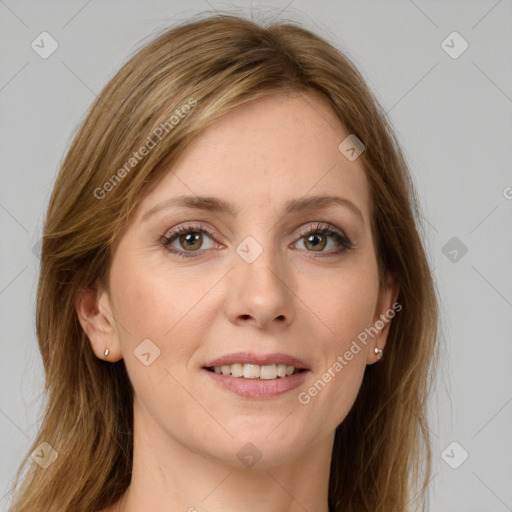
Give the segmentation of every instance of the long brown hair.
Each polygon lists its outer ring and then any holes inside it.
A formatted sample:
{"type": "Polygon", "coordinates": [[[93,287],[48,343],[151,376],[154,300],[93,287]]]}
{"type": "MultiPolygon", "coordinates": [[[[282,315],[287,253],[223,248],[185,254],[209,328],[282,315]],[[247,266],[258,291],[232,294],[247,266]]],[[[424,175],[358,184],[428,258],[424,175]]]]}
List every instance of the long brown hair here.
{"type": "Polygon", "coordinates": [[[384,361],[366,367],[361,389],[352,410],[336,431],[329,485],[329,503],[335,510],[385,512],[411,510],[411,497],[424,505],[431,468],[431,452],[427,408],[437,358],[438,322],[438,298],[421,238],[421,212],[407,164],[386,115],[353,63],[324,39],[293,23],[255,23],[237,16],[222,14],[195,19],[163,32],[129,59],[99,94],[74,139],[63,162],[51,196],[44,227],[36,316],[37,335],[45,372],[45,410],[40,430],[15,477],[11,512],[88,512],[105,508],[118,500],[131,481],[133,436],[133,390],[122,359],[114,364],[97,359],[78,320],[75,304],[79,291],[108,278],[112,247],[142,195],[156,185],[183,150],[212,122],[245,102],[277,92],[315,92],[323,97],[349,133],[356,135],[367,147],[360,157],[370,186],[372,228],[382,287],[391,274],[400,286],[398,301],[403,307],[390,324],[384,361]],[[44,470],[29,455],[44,441],[59,454],[55,461],[44,470]],[[151,139],[155,144],[145,156],[133,162],[134,154],[151,139]],[[155,136],[161,126],[169,128],[160,139],[155,136]],[[180,122],[168,122],[174,114],[180,122]]]}

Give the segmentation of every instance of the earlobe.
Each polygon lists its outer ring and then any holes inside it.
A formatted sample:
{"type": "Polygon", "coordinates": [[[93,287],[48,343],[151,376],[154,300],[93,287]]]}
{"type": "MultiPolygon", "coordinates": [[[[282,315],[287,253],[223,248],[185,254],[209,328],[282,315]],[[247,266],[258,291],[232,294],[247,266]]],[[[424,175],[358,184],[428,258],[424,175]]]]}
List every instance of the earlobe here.
{"type": "Polygon", "coordinates": [[[378,361],[383,357],[391,322],[395,315],[400,309],[395,308],[398,304],[399,286],[394,278],[389,276],[386,287],[379,290],[379,296],[375,313],[373,327],[379,331],[373,338],[373,342],[372,349],[368,356],[367,364],[372,364],[378,361]]]}
{"type": "Polygon", "coordinates": [[[75,305],[76,312],[80,323],[91,344],[91,347],[98,358],[114,362],[122,358],[122,354],[118,338],[116,326],[111,310],[109,298],[107,292],[97,285],[93,287],[82,289],[78,292],[75,305]]]}

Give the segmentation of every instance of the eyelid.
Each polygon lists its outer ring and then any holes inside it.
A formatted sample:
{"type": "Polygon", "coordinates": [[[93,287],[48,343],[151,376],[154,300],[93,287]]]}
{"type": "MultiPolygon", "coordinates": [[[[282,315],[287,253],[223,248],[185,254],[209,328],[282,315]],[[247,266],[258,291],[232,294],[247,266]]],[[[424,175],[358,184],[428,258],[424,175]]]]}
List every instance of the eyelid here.
{"type": "MultiPolygon", "coordinates": [[[[190,230],[203,231],[212,236],[218,234],[219,231],[199,221],[190,221],[192,222],[182,224],[168,231],[164,234],[163,238],[168,239],[182,231],[190,230]]],[[[329,229],[335,232],[348,241],[348,238],[345,233],[334,225],[328,222],[318,221],[313,221],[314,225],[309,224],[299,229],[298,234],[301,237],[308,234],[312,231],[329,229]]]]}
{"type": "MultiPolygon", "coordinates": [[[[334,255],[339,254],[354,247],[352,242],[341,229],[328,222],[318,221],[313,222],[299,229],[298,235],[293,244],[295,244],[301,239],[306,236],[313,233],[320,233],[327,234],[332,237],[338,238],[338,243],[343,247],[335,252],[327,252],[319,251],[316,256],[314,251],[305,251],[313,254],[313,257],[334,255]]],[[[161,238],[161,242],[168,251],[179,256],[186,257],[195,257],[208,250],[187,251],[168,247],[170,243],[171,239],[175,238],[181,234],[192,231],[203,232],[212,237],[220,232],[214,228],[199,221],[191,221],[180,225],[168,231],[161,238]]],[[[215,244],[220,244],[214,240],[215,244]]]]}
{"type": "Polygon", "coordinates": [[[299,230],[299,234],[301,237],[310,233],[311,232],[321,231],[324,230],[328,230],[332,231],[336,233],[341,237],[348,240],[348,239],[344,232],[331,223],[327,222],[318,221],[314,221],[314,225],[310,224],[299,230]]]}
{"type": "MultiPolygon", "coordinates": [[[[345,233],[345,232],[329,222],[317,221],[312,225],[308,225],[299,232],[299,237],[296,243],[301,239],[310,234],[319,233],[327,235],[337,239],[337,241],[343,248],[333,252],[327,252],[319,251],[315,257],[319,257],[340,254],[348,250],[354,249],[355,245],[354,244],[345,233]]],[[[307,251],[314,254],[316,251],[307,251]]]]}
{"type": "Polygon", "coordinates": [[[169,230],[163,235],[163,238],[168,239],[182,232],[193,231],[203,231],[212,236],[217,234],[219,231],[199,221],[192,221],[189,223],[187,222],[169,230]]]}

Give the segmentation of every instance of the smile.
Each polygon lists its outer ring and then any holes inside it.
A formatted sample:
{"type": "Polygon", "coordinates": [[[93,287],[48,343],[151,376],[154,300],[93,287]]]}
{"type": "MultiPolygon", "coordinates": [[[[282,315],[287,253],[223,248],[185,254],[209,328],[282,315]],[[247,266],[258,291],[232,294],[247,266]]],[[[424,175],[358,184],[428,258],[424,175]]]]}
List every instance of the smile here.
{"type": "Polygon", "coordinates": [[[301,385],[311,371],[306,362],[290,354],[280,353],[271,353],[238,352],[227,354],[204,363],[201,371],[217,385],[221,388],[245,398],[262,399],[272,398],[292,390],[301,385]]]}
{"type": "Polygon", "coordinates": [[[271,364],[265,365],[236,363],[229,365],[223,365],[205,368],[208,370],[217,374],[221,374],[225,376],[230,375],[236,378],[250,379],[271,380],[279,378],[285,378],[306,370],[298,369],[291,365],[281,364],[271,364]]]}

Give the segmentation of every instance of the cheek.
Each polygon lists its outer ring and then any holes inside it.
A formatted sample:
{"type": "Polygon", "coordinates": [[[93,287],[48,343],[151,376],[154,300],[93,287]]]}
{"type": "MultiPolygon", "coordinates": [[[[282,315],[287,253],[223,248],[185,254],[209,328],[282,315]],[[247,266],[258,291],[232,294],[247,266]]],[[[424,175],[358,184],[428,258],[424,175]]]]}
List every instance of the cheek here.
{"type": "Polygon", "coordinates": [[[144,338],[159,339],[168,330],[172,328],[173,320],[178,312],[176,311],[177,301],[172,299],[171,294],[165,282],[156,278],[151,272],[136,267],[120,267],[125,271],[120,270],[117,276],[112,275],[112,284],[115,291],[114,299],[117,311],[125,328],[119,330],[123,345],[140,343],[144,338]]]}
{"type": "Polygon", "coordinates": [[[193,416],[197,413],[194,408],[189,396],[181,387],[179,383],[184,382],[188,369],[188,362],[196,349],[202,323],[196,317],[197,305],[208,290],[207,284],[182,273],[172,275],[163,267],[149,266],[133,259],[126,258],[120,261],[111,274],[113,300],[122,325],[117,327],[126,369],[135,391],[136,396],[154,418],[162,416],[161,421],[168,419],[169,411],[186,410],[193,416]]]}
{"type": "Polygon", "coordinates": [[[378,297],[378,282],[376,274],[366,267],[360,271],[352,269],[346,272],[341,273],[335,278],[330,280],[328,285],[324,286],[317,302],[313,309],[320,312],[319,316],[329,328],[330,332],[329,341],[329,349],[343,352],[360,333],[371,324],[374,315],[378,297]]]}
{"type": "MultiPolygon", "coordinates": [[[[126,366],[129,372],[139,373],[144,367],[135,356],[144,340],[150,353],[153,349],[158,355],[155,359],[155,365],[168,370],[186,372],[189,361],[203,335],[202,330],[208,325],[204,313],[209,297],[208,293],[216,281],[211,275],[200,278],[184,270],[170,272],[165,263],[150,266],[140,258],[140,262],[136,257],[126,258],[119,260],[111,275],[113,298],[120,325],[118,331],[126,366]],[[152,344],[158,348],[152,348],[152,344]]],[[[136,381],[138,375],[132,375],[136,381]]]]}
{"type": "Polygon", "coordinates": [[[324,338],[322,363],[308,387],[301,390],[302,394],[298,397],[300,403],[304,405],[310,418],[320,418],[318,428],[326,432],[335,429],[344,419],[352,407],[360,389],[366,366],[368,349],[366,344],[357,339],[371,323],[377,296],[375,283],[368,279],[346,280],[339,284],[336,293],[329,294],[326,301],[323,319],[332,331],[328,337],[324,338]]]}
{"type": "Polygon", "coordinates": [[[173,331],[178,330],[182,321],[208,291],[208,284],[195,276],[187,275],[186,270],[169,272],[170,266],[166,266],[164,262],[156,264],[148,264],[143,255],[139,258],[134,256],[125,258],[116,262],[116,266],[111,275],[112,289],[117,312],[124,321],[126,329],[134,340],[144,337],[164,340],[171,336],[173,331]]]}
{"type": "Polygon", "coordinates": [[[316,392],[323,397],[318,402],[317,407],[328,406],[324,414],[331,426],[336,426],[344,419],[352,407],[360,388],[367,362],[368,348],[361,335],[371,325],[378,297],[378,283],[376,266],[368,262],[360,270],[352,269],[337,280],[335,290],[329,294],[325,309],[327,317],[326,322],[335,334],[329,337],[329,341],[325,347],[325,367],[320,370],[315,388],[307,390],[310,396],[316,392]]]}

